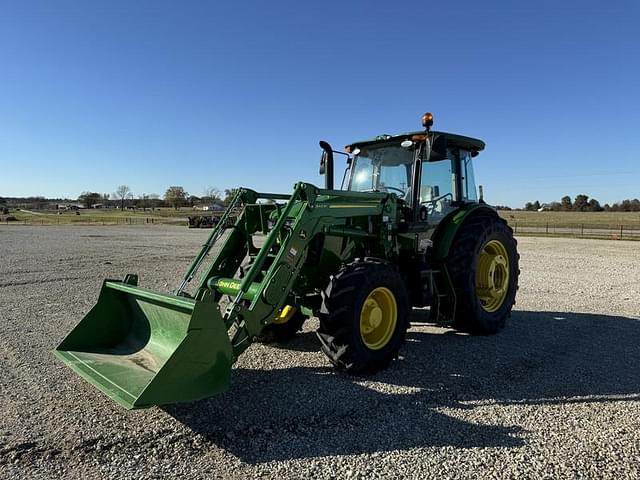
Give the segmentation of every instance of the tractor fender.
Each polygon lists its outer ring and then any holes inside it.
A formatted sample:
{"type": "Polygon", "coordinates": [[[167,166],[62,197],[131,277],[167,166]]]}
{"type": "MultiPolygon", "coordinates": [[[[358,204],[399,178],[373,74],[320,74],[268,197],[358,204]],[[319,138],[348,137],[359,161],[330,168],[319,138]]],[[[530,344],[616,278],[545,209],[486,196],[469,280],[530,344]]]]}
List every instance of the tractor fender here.
{"type": "Polygon", "coordinates": [[[448,256],[449,251],[457,233],[460,228],[468,218],[478,215],[487,215],[498,216],[494,208],[484,203],[471,203],[463,206],[443,219],[436,229],[432,237],[434,249],[434,258],[437,260],[443,260],[448,256]]]}

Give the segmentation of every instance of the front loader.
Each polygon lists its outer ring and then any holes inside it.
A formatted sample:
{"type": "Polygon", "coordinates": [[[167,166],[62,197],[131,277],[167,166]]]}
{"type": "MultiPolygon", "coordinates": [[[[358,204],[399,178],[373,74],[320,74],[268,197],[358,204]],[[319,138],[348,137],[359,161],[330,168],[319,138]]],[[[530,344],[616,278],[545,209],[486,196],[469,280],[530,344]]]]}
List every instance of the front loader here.
{"type": "Polygon", "coordinates": [[[328,143],[322,142],[321,173],[325,174],[325,189],[300,181],[290,195],[261,193],[243,187],[238,190],[180,283],[172,293],[158,293],[139,287],[137,275],[128,274],[123,281],[105,280],[97,303],[55,350],[55,355],[84,378],[127,409],[201,399],[228,389],[233,362],[255,341],[267,335],[283,340],[292,337],[310,315],[320,318],[317,334],[321,349],[338,369],[361,374],[378,372],[395,359],[404,340],[412,307],[429,307],[433,321],[475,334],[492,334],[502,329],[515,301],[519,271],[516,244],[509,226],[481,199],[477,199],[471,159],[485,148],[482,140],[431,130],[432,116],[423,115],[424,130],[392,136],[385,135],[346,146],[347,166],[340,190],[333,187],[333,156],[335,152],[328,143]]]}

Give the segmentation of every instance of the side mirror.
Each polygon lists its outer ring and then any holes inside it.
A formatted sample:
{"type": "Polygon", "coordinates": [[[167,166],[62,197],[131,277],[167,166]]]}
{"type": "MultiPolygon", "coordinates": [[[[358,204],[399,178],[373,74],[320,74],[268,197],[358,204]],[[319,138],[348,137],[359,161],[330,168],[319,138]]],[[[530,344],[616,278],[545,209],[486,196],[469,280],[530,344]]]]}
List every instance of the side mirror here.
{"type": "Polygon", "coordinates": [[[320,163],[319,173],[320,175],[324,175],[326,171],[326,165],[328,156],[326,152],[327,151],[323,151],[321,156],[320,163]]]}

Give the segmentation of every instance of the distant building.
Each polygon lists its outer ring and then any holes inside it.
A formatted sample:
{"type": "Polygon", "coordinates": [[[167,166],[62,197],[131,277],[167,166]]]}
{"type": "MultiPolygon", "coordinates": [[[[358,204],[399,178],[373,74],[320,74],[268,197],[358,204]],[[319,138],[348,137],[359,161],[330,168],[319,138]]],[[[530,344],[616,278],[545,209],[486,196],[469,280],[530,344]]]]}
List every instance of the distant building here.
{"type": "Polygon", "coordinates": [[[73,210],[73,211],[86,208],[84,207],[86,206],[79,204],[57,204],[56,207],[57,210],[73,210]]]}
{"type": "Polygon", "coordinates": [[[225,210],[225,207],[222,206],[217,204],[214,204],[210,205],[199,207],[201,210],[206,211],[220,211],[225,210]]]}

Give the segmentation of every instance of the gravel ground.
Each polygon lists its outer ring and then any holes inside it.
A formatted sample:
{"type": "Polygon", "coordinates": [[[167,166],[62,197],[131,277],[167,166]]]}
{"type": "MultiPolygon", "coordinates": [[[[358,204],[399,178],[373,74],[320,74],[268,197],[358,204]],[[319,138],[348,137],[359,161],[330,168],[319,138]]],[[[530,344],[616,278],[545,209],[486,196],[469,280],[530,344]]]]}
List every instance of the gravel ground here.
{"type": "MultiPolygon", "coordinates": [[[[335,373],[318,349],[312,320],[288,349],[254,344],[237,362],[229,392],[207,400],[183,405],[128,412],[116,405],[52,357],[51,350],[95,302],[103,277],[120,278],[127,272],[140,273],[141,285],[166,291],[174,287],[208,232],[176,227],[33,227],[0,225],[0,478],[147,478],[182,475],[194,478],[309,478],[544,477],[639,478],[640,468],[640,247],[637,242],[520,238],[522,276],[517,308],[505,331],[493,337],[471,337],[423,323],[412,326],[400,359],[384,372],[366,379],[335,373]]],[[[424,312],[415,311],[414,321],[425,319],[424,312]]]]}

